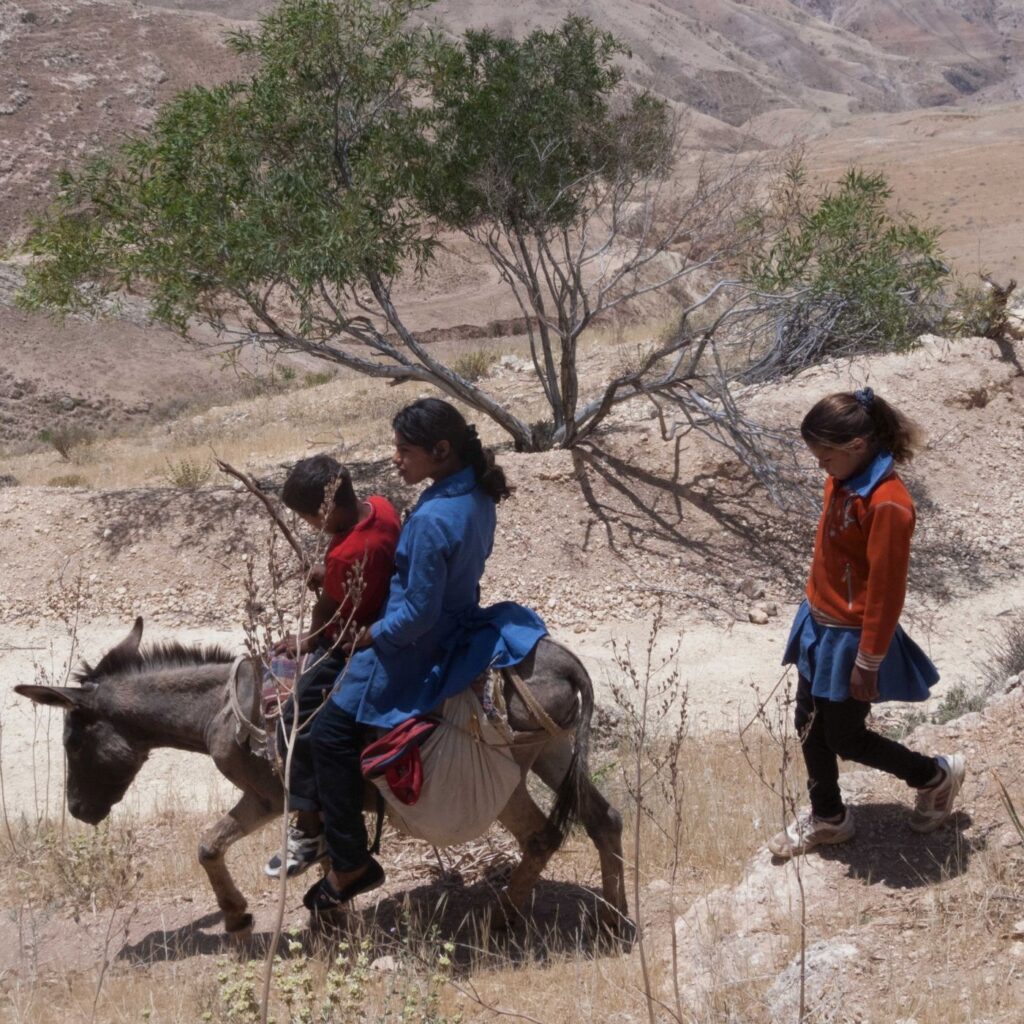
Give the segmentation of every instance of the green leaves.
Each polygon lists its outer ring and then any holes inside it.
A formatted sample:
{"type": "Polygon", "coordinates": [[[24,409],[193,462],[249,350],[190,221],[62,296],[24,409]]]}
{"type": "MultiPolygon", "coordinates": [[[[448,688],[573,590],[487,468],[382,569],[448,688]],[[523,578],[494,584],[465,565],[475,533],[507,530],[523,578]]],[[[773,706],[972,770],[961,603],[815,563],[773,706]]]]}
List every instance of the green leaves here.
{"type": "Polygon", "coordinates": [[[610,34],[599,31],[586,18],[568,17],[556,31],[535,31],[521,41],[498,37],[487,31],[467,33],[462,44],[435,45],[431,62],[433,106],[430,141],[421,154],[418,194],[428,209],[449,225],[464,228],[486,221],[535,233],[571,225],[598,186],[622,176],[647,175],[664,159],[671,144],[668,106],[648,94],[628,95],[621,87],[622,73],[614,59],[625,51],[610,34]]]}
{"type": "Polygon", "coordinates": [[[251,78],[216,89],[190,88],[162,109],[149,136],[129,143],[78,172],[64,174],[53,210],[37,223],[27,247],[37,257],[21,301],[66,311],[94,307],[98,296],[123,287],[144,287],[157,318],[182,329],[196,313],[216,319],[242,304],[262,314],[268,288],[282,288],[296,308],[300,326],[310,327],[313,305],[325,290],[336,296],[374,277],[393,278],[408,259],[420,263],[430,255],[430,239],[406,200],[407,149],[424,117],[413,101],[428,38],[406,27],[408,13],[423,5],[406,0],[286,0],[251,34],[235,34],[231,44],[257,62],[251,78]]]}
{"type": "Polygon", "coordinates": [[[899,349],[911,345],[932,320],[934,303],[948,271],[939,258],[937,231],[888,212],[892,192],[884,176],[850,168],[834,189],[809,196],[802,166],[791,166],[765,208],[751,216],[762,231],[763,244],[752,252],[746,267],[746,278],[756,289],[771,293],[793,293],[786,314],[792,322],[821,330],[822,318],[810,314],[812,307],[829,309],[827,336],[817,339],[813,351],[815,359],[842,351],[899,349]]]}

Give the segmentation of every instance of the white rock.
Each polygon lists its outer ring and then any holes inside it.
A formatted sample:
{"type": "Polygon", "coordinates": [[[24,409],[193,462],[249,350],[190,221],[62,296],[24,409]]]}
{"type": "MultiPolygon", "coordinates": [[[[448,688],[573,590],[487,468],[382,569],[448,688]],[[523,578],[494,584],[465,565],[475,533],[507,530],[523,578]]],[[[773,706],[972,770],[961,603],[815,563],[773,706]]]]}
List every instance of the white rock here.
{"type": "Polygon", "coordinates": [[[769,623],[769,614],[763,607],[754,607],[748,610],[748,618],[751,623],[761,625],[769,623]]]}
{"type": "MultiPolygon", "coordinates": [[[[821,1020],[835,1020],[842,1007],[844,994],[841,975],[845,966],[859,957],[859,948],[848,942],[821,940],[806,948],[804,970],[806,1019],[821,1020]]],[[[799,954],[776,978],[765,994],[771,1020],[797,1020],[799,1009],[801,965],[799,954]]]]}

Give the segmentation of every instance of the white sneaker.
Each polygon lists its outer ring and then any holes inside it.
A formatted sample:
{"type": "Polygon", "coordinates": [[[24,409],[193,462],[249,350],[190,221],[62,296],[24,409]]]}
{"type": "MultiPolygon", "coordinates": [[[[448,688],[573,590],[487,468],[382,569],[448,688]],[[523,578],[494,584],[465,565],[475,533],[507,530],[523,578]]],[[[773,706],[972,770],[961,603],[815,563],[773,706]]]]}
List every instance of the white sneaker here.
{"type": "MultiPolygon", "coordinates": [[[[286,849],[286,873],[289,878],[299,875],[327,856],[326,840],[323,831],[313,836],[308,836],[296,827],[289,827],[286,849]]],[[[279,878],[282,861],[280,852],[276,852],[268,861],[264,867],[264,874],[272,878],[279,878]]]]}
{"type": "Polygon", "coordinates": [[[822,820],[809,811],[798,817],[794,823],[771,838],[767,844],[770,851],[775,856],[787,859],[805,853],[818,846],[842,843],[852,838],[856,832],[852,812],[849,808],[845,808],[843,818],[838,823],[822,820]]]}
{"type": "Polygon", "coordinates": [[[928,833],[937,829],[951,816],[955,799],[963,784],[966,766],[962,754],[936,757],[945,774],[941,782],[931,787],[918,789],[914,808],[909,823],[911,829],[920,833],[928,833]]]}

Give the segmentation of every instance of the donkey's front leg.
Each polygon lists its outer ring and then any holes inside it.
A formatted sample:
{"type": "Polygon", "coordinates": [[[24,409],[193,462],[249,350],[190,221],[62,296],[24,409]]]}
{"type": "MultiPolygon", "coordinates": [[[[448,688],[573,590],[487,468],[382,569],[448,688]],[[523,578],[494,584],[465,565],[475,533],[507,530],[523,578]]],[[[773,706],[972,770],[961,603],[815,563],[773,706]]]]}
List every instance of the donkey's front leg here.
{"type": "Polygon", "coordinates": [[[225,861],[225,853],[235,842],[256,830],[278,813],[271,802],[251,792],[246,792],[234,807],[201,836],[198,854],[199,862],[206,872],[220,908],[224,915],[225,932],[238,936],[247,933],[252,927],[252,915],[247,912],[247,901],[235,885],[225,861]]]}

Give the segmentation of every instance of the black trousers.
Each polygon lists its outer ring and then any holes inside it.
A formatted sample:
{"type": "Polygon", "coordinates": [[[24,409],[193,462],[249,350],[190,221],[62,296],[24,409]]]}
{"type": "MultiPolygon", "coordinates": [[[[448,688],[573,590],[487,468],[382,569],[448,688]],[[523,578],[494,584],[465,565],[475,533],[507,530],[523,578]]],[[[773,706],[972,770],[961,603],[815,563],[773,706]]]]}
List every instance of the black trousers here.
{"type": "Polygon", "coordinates": [[[289,811],[317,811],[321,809],[312,752],[309,726],[303,728],[328,697],[347,659],[341,649],[330,652],[318,650],[312,654],[312,668],[302,674],[297,681],[292,697],[283,704],[277,732],[278,749],[283,762],[286,755],[285,739],[290,733],[297,704],[300,730],[295,739],[290,775],[289,811]]]}
{"type": "Polygon", "coordinates": [[[366,742],[366,729],[332,700],[328,701],[313,723],[310,736],[313,763],[325,829],[325,836],[332,867],[339,872],[353,871],[365,864],[369,858],[367,833],[363,817],[364,780],[360,768],[360,754],[366,742]]]}
{"type": "Polygon", "coordinates": [[[811,681],[801,676],[797,687],[795,721],[808,774],[808,791],[813,814],[819,817],[834,817],[842,814],[844,808],[838,781],[838,758],[849,760],[890,773],[915,788],[927,787],[939,769],[936,759],[918,753],[867,728],[865,724],[872,704],[851,698],[839,703],[814,697],[811,692],[811,681]]]}

